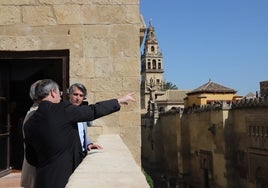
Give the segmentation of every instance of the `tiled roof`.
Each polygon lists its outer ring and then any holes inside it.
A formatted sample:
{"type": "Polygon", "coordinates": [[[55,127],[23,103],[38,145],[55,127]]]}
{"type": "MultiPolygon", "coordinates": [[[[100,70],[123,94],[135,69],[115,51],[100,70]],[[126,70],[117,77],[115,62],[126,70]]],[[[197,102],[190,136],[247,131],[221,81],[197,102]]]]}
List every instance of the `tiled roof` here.
{"type": "Polygon", "coordinates": [[[181,101],[183,102],[185,97],[187,96],[186,93],[190,91],[184,90],[166,90],[165,94],[161,96],[160,96],[156,99],[159,101],[181,101]]]}
{"type": "Polygon", "coordinates": [[[213,82],[211,81],[208,82],[201,86],[193,90],[188,93],[187,94],[187,95],[197,93],[236,93],[236,91],[235,90],[221,85],[213,82]]]}
{"type": "Polygon", "coordinates": [[[250,92],[244,97],[248,98],[252,98],[256,97],[255,94],[254,94],[251,92],[250,92]]]}

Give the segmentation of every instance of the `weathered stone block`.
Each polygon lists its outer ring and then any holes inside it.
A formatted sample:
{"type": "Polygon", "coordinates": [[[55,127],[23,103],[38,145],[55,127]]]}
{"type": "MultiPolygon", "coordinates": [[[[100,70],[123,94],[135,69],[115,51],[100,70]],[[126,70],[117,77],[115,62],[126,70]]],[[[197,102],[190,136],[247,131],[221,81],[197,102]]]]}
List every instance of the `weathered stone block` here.
{"type": "Polygon", "coordinates": [[[20,21],[21,18],[20,13],[21,15],[20,8],[17,6],[0,6],[0,25],[11,25],[15,24],[20,23],[21,19],[20,21]]]}
{"type": "Polygon", "coordinates": [[[54,5],[55,14],[57,19],[57,23],[60,24],[80,24],[81,22],[81,10],[79,5],[54,5]]]}
{"type": "Polygon", "coordinates": [[[29,25],[33,26],[52,25],[56,25],[57,23],[53,10],[51,6],[23,6],[22,9],[23,18],[23,22],[29,25]]]}

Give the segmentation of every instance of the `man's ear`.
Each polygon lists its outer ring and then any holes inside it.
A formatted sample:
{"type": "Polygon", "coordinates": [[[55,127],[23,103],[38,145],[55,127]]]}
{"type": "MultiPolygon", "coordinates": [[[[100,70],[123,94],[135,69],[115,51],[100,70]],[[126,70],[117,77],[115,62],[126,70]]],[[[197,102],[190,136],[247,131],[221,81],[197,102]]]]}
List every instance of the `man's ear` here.
{"type": "Polygon", "coordinates": [[[51,90],[50,93],[51,97],[54,98],[55,98],[56,94],[57,95],[54,90],[51,90]]]}

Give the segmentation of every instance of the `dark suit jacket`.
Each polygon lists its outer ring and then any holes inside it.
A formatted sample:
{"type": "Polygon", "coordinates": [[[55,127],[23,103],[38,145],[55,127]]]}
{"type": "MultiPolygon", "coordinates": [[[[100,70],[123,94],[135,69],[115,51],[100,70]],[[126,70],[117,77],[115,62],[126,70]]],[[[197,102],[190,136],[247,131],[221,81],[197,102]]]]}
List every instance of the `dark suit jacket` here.
{"type": "Polygon", "coordinates": [[[24,126],[26,150],[26,160],[32,165],[36,166],[36,179],[35,188],[63,188],[66,184],[70,176],[82,160],[83,158],[82,150],[77,128],[77,122],[90,121],[109,114],[119,110],[120,106],[116,98],[91,105],[76,106],[71,104],[70,102],[62,102],[57,104],[46,101],[41,102],[38,109],[33,116],[26,121],[24,126]]]}

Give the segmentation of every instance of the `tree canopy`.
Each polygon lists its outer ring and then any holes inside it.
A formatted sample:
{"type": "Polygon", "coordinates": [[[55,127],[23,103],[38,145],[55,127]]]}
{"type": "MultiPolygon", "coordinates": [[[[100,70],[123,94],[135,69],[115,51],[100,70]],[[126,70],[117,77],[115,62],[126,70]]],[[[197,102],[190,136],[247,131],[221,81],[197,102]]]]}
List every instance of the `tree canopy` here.
{"type": "Polygon", "coordinates": [[[164,91],[167,90],[177,90],[178,88],[176,85],[170,82],[168,82],[164,81],[163,85],[163,89],[164,91]]]}

